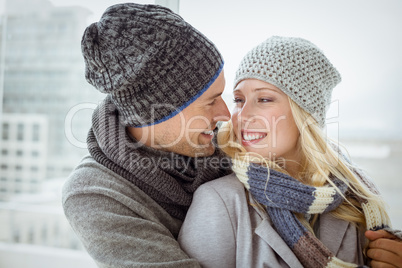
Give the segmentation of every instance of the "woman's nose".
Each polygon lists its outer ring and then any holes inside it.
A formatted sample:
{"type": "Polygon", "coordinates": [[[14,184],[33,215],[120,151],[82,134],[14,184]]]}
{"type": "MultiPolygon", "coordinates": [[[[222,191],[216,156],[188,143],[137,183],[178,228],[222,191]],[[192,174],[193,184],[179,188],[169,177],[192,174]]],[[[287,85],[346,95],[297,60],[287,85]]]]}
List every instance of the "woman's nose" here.
{"type": "Polygon", "coordinates": [[[239,108],[238,115],[238,120],[244,123],[252,121],[254,117],[252,113],[252,107],[246,102],[245,102],[242,107],[239,108]]]}

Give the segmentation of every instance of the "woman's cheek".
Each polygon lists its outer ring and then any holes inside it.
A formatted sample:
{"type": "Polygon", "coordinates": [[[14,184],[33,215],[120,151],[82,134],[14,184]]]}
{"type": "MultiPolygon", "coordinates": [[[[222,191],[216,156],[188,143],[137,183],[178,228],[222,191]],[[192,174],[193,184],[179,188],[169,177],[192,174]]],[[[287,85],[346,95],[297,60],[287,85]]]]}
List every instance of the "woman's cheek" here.
{"type": "Polygon", "coordinates": [[[231,117],[234,133],[235,131],[236,137],[238,134],[239,126],[238,122],[238,118],[237,113],[232,113],[232,117],[231,117]]]}

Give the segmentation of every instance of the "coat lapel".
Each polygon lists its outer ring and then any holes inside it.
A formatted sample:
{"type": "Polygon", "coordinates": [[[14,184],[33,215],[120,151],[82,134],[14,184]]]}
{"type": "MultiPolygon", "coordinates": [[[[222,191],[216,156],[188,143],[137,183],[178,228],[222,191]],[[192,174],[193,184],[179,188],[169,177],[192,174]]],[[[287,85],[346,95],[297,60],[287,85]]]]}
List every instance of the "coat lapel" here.
{"type": "MultiPolygon", "coordinates": [[[[259,236],[291,267],[303,267],[297,258],[281,237],[274,229],[268,216],[256,210],[258,214],[262,217],[262,221],[260,222],[254,232],[259,236]]],[[[320,218],[319,228],[320,230],[320,235],[319,239],[328,247],[328,249],[336,255],[338,255],[340,249],[345,236],[348,229],[349,223],[345,221],[335,218],[329,214],[323,214],[320,218]]]]}
{"type": "MultiPolygon", "coordinates": [[[[255,230],[255,233],[273,249],[290,267],[303,267],[293,252],[275,230],[272,225],[273,225],[269,217],[266,213],[262,213],[254,206],[251,207],[259,214],[262,219],[255,230]]],[[[320,231],[319,238],[328,249],[336,255],[338,255],[340,249],[345,236],[348,229],[349,223],[334,217],[331,214],[327,213],[320,216],[319,229],[320,231]]],[[[249,196],[249,202],[252,204],[256,202],[249,196]]]]}
{"type": "Polygon", "coordinates": [[[260,223],[255,230],[255,233],[259,236],[287,263],[289,267],[298,267],[302,268],[303,267],[297,258],[291,250],[284,241],[275,230],[274,230],[270,221],[267,217],[263,217],[263,219],[260,223]]]}
{"type": "Polygon", "coordinates": [[[336,255],[338,255],[341,246],[346,233],[348,229],[349,223],[345,221],[333,217],[330,213],[320,215],[319,232],[319,238],[323,243],[323,244],[327,246],[330,251],[336,255]]]}

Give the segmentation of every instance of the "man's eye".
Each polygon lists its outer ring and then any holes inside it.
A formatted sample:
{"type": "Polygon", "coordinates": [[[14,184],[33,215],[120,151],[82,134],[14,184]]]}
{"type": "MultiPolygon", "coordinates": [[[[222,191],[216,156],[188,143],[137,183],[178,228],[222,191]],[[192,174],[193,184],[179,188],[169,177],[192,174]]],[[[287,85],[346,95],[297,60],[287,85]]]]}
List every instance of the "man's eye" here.
{"type": "Polygon", "coordinates": [[[216,103],[216,99],[215,99],[210,103],[208,104],[210,105],[214,105],[216,103]]]}

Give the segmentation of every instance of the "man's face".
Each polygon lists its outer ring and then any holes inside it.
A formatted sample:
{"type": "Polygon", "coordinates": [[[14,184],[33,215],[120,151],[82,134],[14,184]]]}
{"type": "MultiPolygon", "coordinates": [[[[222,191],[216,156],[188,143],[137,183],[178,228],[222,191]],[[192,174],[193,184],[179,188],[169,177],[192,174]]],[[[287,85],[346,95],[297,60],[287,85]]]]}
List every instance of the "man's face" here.
{"type": "Polygon", "coordinates": [[[226,105],[220,95],[223,93],[225,82],[223,70],[214,82],[203,94],[181,112],[175,116],[161,123],[152,126],[141,128],[130,128],[130,131],[135,138],[148,146],[161,150],[174,152],[179,154],[193,157],[198,156],[209,156],[213,154],[215,150],[212,140],[214,135],[213,131],[216,127],[217,121],[226,121],[230,119],[230,114],[226,105]]]}

